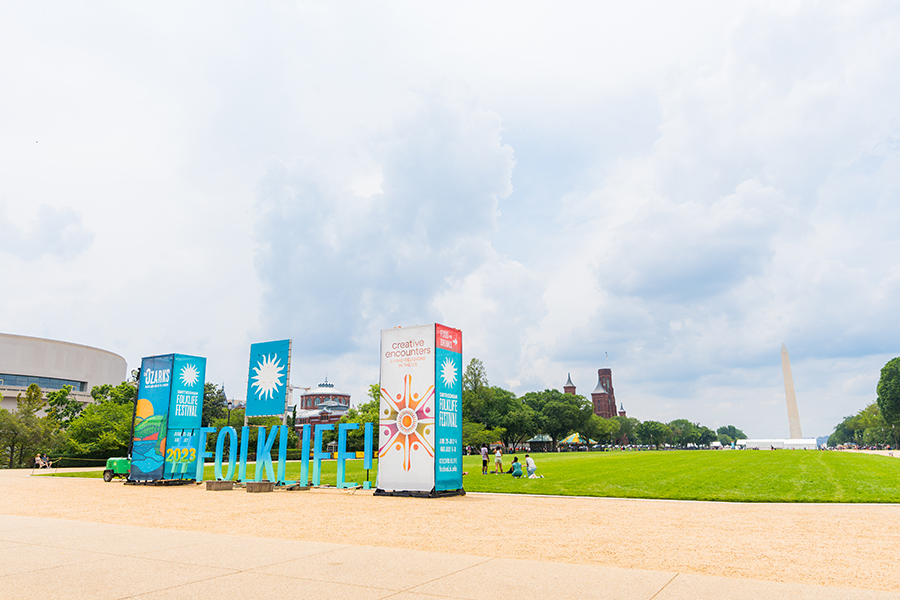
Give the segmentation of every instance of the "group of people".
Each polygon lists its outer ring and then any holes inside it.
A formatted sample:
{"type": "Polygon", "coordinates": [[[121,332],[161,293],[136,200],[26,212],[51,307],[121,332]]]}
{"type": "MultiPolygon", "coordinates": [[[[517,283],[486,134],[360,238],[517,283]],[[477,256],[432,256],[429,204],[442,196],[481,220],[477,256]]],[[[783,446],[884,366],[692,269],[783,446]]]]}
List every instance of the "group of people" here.
{"type": "Polygon", "coordinates": [[[34,460],[34,468],[49,468],[53,465],[49,458],[46,454],[37,454],[34,460]]]}
{"type": "MultiPolygon", "coordinates": [[[[494,453],[495,470],[490,473],[501,474],[510,474],[515,478],[519,478],[523,477],[522,465],[516,456],[513,456],[513,461],[508,471],[503,471],[502,450],[498,447],[494,453]]],[[[534,460],[527,453],[525,456],[525,465],[528,478],[534,479],[544,477],[536,475],[536,465],[534,460]]],[[[482,463],[482,474],[488,474],[489,450],[487,446],[483,444],[481,448],[482,463]]]]}

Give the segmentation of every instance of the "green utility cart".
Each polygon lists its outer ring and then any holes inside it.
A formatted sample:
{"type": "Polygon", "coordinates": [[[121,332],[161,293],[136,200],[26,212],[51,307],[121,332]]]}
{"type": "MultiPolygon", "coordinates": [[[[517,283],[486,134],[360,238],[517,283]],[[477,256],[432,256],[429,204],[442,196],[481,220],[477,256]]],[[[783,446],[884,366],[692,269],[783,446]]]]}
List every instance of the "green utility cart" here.
{"type": "Polygon", "coordinates": [[[126,479],[130,473],[131,462],[129,458],[108,458],[107,460],[106,467],[103,474],[103,478],[105,482],[111,482],[115,476],[116,477],[126,479]]]}

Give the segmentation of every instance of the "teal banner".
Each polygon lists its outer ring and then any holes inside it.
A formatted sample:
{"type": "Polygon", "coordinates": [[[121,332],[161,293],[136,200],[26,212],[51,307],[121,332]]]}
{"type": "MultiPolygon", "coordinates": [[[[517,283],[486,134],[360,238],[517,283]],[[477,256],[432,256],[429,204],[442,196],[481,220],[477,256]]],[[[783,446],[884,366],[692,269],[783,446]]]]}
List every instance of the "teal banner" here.
{"type": "Polygon", "coordinates": [[[290,375],[291,339],[252,344],[251,346],[246,408],[247,417],[262,416],[279,416],[284,414],[286,407],[286,397],[290,375]]]}
{"type": "Polygon", "coordinates": [[[435,423],[435,491],[458,490],[463,488],[462,473],[462,332],[436,323],[435,328],[435,393],[437,413],[435,423]]]}
{"type": "Polygon", "coordinates": [[[205,377],[206,358],[176,354],[173,358],[173,376],[169,414],[168,429],[198,429],[201,425],[205,377]]]}
{"type": "Polygon", "coordinates": [[[167,444],[164,475],[164,479],[196,479],[198,443],[197,429],[185,430],[176,430],[170,429],[167,433],[167,444]]]}
{"type": "Polygon", "coordinates": [[[134,415],[134,425],[132,443],[132,461],[129,479],[135,481],[157,480],[163,477],[166,443],[167,421],[170,398],[174,355],[164,355],[142,359],[140,381],[134,415]]]}

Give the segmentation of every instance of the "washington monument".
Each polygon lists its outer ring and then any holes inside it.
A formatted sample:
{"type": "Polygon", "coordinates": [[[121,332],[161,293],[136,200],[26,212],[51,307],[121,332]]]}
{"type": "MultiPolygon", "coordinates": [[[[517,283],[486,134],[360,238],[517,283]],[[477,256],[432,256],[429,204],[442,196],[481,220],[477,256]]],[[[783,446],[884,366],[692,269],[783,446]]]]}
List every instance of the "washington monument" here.
{"type": "Polygon", "coordinates": [[[783,344],[781,352],[781,357],[783,372],[786,397],[789,426],[790,439],[802,439],[801,428],[792,375],[791,371],[789,355],[785,345],[783,344]]]}

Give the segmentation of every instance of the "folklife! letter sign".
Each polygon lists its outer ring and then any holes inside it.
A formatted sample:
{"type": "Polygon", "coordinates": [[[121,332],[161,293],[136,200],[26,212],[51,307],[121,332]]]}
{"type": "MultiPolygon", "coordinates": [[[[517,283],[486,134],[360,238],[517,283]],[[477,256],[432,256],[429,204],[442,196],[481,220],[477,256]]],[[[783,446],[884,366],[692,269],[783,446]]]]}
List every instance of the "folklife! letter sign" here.
{"type": "Polygon", "coordinates": [[[441,495],[464,494],[462,483],[462,418],[461,395],[462,338],[461,331],[437,324],[383,330],[381,344],[380,444],[376,494],[405,495],[441,495]]]}

